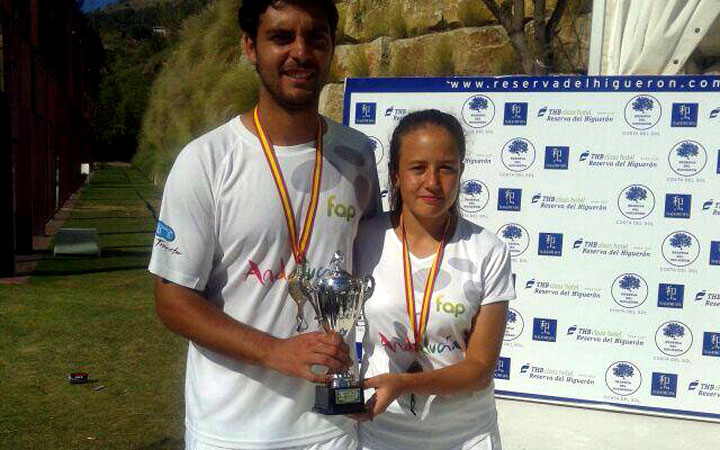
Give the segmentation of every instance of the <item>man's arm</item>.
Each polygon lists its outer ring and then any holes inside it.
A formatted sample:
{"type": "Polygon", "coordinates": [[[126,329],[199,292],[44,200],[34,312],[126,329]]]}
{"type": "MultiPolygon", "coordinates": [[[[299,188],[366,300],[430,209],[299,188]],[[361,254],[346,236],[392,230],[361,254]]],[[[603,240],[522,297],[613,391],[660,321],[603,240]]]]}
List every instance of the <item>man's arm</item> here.
{"type": "Polygon", "coordinates": [[[311,365],[327,366],[332,374],[352,364],[348,347],[336,333],[332,335],[321,332],[314,332],[302,334],[285,339],[277,338],[235,320],[199,295],[196,291],[156,277],[155,293],[157,314],[162,322],[172,331],[191,340],[201,346],[242,362],[265,367],[293,377],[303,378],[316,383],[328,381],[329,375],[319,375],[311,371],[311,365]]]}

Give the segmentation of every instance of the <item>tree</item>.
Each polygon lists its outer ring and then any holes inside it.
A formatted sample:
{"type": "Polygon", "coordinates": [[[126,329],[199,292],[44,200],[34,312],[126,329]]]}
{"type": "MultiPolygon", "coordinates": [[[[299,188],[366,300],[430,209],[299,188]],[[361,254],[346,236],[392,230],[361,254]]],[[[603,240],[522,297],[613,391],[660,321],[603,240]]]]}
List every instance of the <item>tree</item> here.
{"type": "Polygon", "coordinates": [[[639,186],[632,186],[625,194],[626,198],[630,201],[636,202],[636,203],[647,199],[647,190],[639,186]]]}
{"type": "Polygon", "coordinates": [[[509,310],[508,313],[507,322],[510,323],[516,323],[517,321],[517,313],[509,310]]]}
{"type": "Polygon", "coordinates": [[[463,186],[462,190],[464,194],[472,196],[481,195],[483,190],[482,184],[476,181],[470,180],[463,186]]]}
{"type": "Polygon", "coordinates": [[[685,327],[681,324],[674,322],[670,322],[663,330],[663,335],[670,338],[674,339],[679,337],[683,337],[685,334],[685,327]]]}
{"type": "Polygon", "coordinates": [[[525,73],[531,75],[546,75],[555,64],[555,57],[551,43],[556,34],[558,25],[567,7],[568,0],[557,0],[555,7],[548,18],[546,8],[546,0],[533,0],[533,18],[526,18],[525,9],[525,0],[503,0],[500,4],[498,0],[481,0],[505,29],[512,45],[520,58],[525,73]],[[532,22],[534,27],[533,44],[531,45],[525,32],[526,25],[532,22]]]}
{"type": "Polygon", "coordinates": [[[522,237],[522,232],[521,228],[515,225],[508,225],[503,231],[502,236],[507,239],[513,240],[518,239],[522,237]]]}
{"type": "Polygon", "coordinates": [[[472,99],[470,103],[469,108],[474,111],[479,111],[487,109],[488,105],[488,101],[485,98],[481,97],[476,97],[472,99]]]}
{"type": "Polygon", "coordinates": [[[640,282],[639,278],[633,275],[625,275],[619,282],[620,288],[626,290],[635,290],[640,288],[640,282]]]}
{"type": "Polygon", "coordinates": [[[632,107],[633,110],[642,113],[646,111],[650,111],[654,109],[654,105],[653,100],[649,97],[644,96],[640,96],[633,102],[632,107]]]}
{"type": "Polygon", "coordinates": [[[698,155],[698,146],[691,142],[683,142],[677,150],[676,152],[679,157],[683,157],[689,159],[698,155]]]}
{"type": "Polygon", "coordinates": [[[510,145],[508,150],[509,152],[514,154],[527,153],[528,151],[528,143],[520,139],[515,139],[510,145]]]}
{"type": "Polygon", "coordinates": [[[634,375],[634,369],[629,363],[621,362],[616,365],[613,369],[613,374],[618,377],[624,378],[633,377],[634,375]]]}
{"type": "Polygon", "coordinates": [[[688,234],[681,232],[677,232],[670,240],[670,246],[677,248],[690,247],[692,244],[692,238],[688,234]]]}

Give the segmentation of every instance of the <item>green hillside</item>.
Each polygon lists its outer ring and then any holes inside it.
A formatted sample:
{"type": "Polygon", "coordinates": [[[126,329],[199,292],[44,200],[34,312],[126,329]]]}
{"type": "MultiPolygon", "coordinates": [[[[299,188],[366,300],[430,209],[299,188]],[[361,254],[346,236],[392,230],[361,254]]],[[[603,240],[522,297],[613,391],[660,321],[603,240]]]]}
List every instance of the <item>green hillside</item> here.
{"type": "Polygon", "coordinates": [[[121,160],[129,161],[136,152],[142,117],[146,107],[152,82],[177,39],[183,23],[188,17],[201,11],[210,0],[126,0],[89,14],[87,19],[100,36],[106,55],[98,95],[92,112],[95,132],[95,159],[101,161],[121,160]]]}
{"type": "Polygon", "coordinates": [[[151,97],[143,120],[141,137],[138,152],[133,161],[137,167],[158,182],[162,182],[178,152],[193,138],[221,124],[249,107],[256,101],[257,80],[253,68],[241,59],[240,32],[236,19],[239,0],[218,0],[211,4],[200,14],[188,20],[181,31],[178,42],[153,84],[151,97]]]}

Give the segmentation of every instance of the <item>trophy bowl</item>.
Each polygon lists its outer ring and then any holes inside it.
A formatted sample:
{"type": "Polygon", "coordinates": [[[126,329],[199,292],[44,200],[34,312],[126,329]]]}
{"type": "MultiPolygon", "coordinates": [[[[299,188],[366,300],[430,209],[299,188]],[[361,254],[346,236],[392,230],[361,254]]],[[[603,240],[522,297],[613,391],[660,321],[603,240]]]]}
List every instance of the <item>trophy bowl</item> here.
{"type": "MultiPolygon", "coordinates": [[[[317,319],[325,331],[338,333],[346,343],[360,316],[364,302],[372,295],[374,288],[373,277],[355,278],[342,268],[344,257],[341,252],[337,251],[333,254],[328,272],[314,280],[306,271],[301,269],[298,274],[289,280],[291,295],[299,305],[307,301],[312,305],[317,319]]],[[[316,385],[316,397],[313,411],[327,415],[349,414],[366,412],[363,392],[357,372],[357,367],[354,365],[343,372],[332,374],[332,380],[324,385],[316,385]]]]}

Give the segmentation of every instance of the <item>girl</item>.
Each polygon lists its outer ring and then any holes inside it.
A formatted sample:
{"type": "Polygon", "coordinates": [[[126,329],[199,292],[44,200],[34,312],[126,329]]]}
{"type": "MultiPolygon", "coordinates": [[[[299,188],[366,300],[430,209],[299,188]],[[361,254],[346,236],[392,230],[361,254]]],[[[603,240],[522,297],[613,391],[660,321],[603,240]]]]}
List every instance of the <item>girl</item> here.
{"type": "Polygon", "coordinates": [[[365,305],[366,330],[362,373],[365,387],[375,389],[359,428],[360,448],[368,450],[431,449],[500,449],[492,379],[503,339],[508,301],[515,298],[510,266],[510,254],[504,243],[491,232],[460,217],[457,213],[457,200],[465,153],[465,140],[462,127],[454,117],[436,110],[413,112],[402,119],[392,136],[390,150],[391,211],[362,223],[356,242],[356,273],[372,273],[376,282],[375,292],[365,305]]]}

